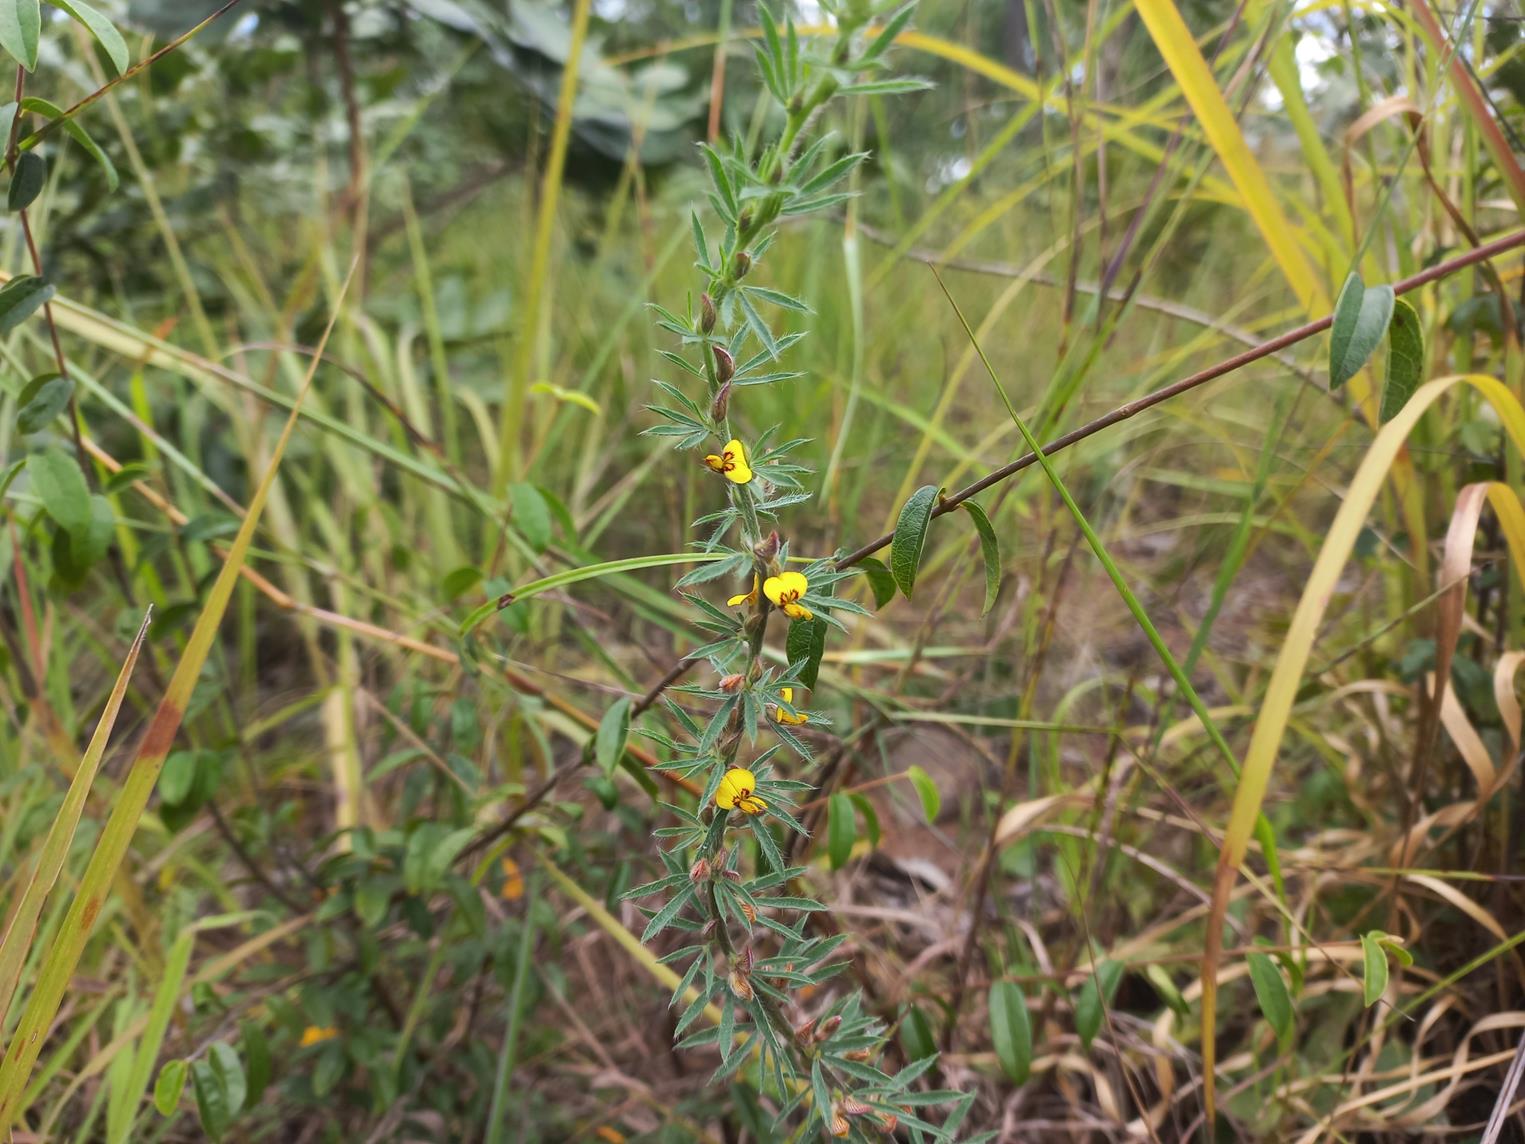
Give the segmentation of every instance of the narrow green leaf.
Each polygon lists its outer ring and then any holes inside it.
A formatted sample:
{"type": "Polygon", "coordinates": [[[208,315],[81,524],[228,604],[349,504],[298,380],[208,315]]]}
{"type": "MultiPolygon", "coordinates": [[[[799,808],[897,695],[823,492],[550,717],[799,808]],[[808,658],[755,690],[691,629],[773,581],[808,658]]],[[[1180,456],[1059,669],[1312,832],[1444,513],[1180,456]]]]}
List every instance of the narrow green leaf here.
{"type": "Polygon", "coordinates": [[[244,1057],[247,1062],[246,1069],[248,1091],[247,1102],[250,1107],[256,1104],[268,1085],[273,1074],[273,1060],[268,1040],[261,1026],[255,1021],[243,1021],[241,1041],[244,1057]]]}
{"type": "Polygon", "coordinates": [[[907,599],[911,597],[925,543],[926,534],[933,510],[941,491],[937,485],[926,485],[916,490],[903,507],[898,518],[891,550],[890,568],[897,584],[907,599]]]}
{"type": "Polygon", "coordinates": [[[1385,335],[1394,311],[1395,295],[1391,286],[1387,285],[1366,288],[1357,274],[1350,274],[1335,305],[1331,335],[1329,367],[1330,389],[1335,390],[1342,386],[1363,367],[1385,335]]]}
{"type": "Polygon", "coordinates": [[[936,1048],[931,1022],[923,1011],[915,1005],[909,1007],[900,1024],[899,1041],[908,1061],[922,1060],[935,1054],[936,1048]]]}
{"type": "Polygon", "coordinates": [[[28,460],[27,471],[31,486],[49,516],[72,536],[86,534],[91,522],[90,494],[85,480],[75,460],[58,449],[33,454],[28,460]]]}
{"type": "Polygon", "coordinates": [[[1015,982],[998,981],[992,984],[989,993],[989,1011],[992,1039],[998,1061],[1010,1081],[1018,1085],[1025,1083],[1030,1073],[1033,1045],[1030,1018],[1024,996],[1015,982]]]}
{"type": "Polygon", "coordinates": [[[859,563],[860,570],[868,581],[875,600],[876,609],[881,609],[895,597],[896,591],[895,579],[883,562],[873,557],[867,557],[859,563]]]}
{"type": "Polygon", "coordinates": [[[1417,311],[1406,301],[1398,299],[1395,304],[1392,320],[1388,330],[1389,344],[1386,382],[1381,400],[1380,419],[1384,424],[1402,409],[1422,381],[1425,357],[1423,333],[1417,311]]]}
{"type": "Polygon", "coordinates": [[[697,563],[731,559],[728,553],[708,553],[684,552],[635,557],[567,569],[516,588],[502,597],[488,601],[474,609],[462,622],[459,635],[465,636],[494,614],[510,603],[523,600],[539,594],[585,580],[621,573],[676,564],[697,563]]]}
{"type": "Polygon", "coordinates": [[[16,276],[0,288],[0,336],[8,335],[52,298],[56,292],[54,286],[42,278],[34,276],[16,276]]]}
{"type": "Polygon", "coordinates": [[[839,793],[831,795],[828,801],[828,856],[832,869],[840,869],[850,858],[856,838],[856,825],[853,804],[847,795],[839,793]]]}
{"type": "Polygon", "coordinates": [[[1159,964],[1151,964],[1145,968],[1145,975],[1156,990],[1163,1002],[1179,1016],[1186,1018],[1190,1013],[1189,1007],[1167,972],[1159,964]]]}
{"type": "Polygon", "coordinates": [[[1102,1025],[1106,1007],[1110,1006],[1122,974],[1123,966],[1118,961],[1104,960],[1098,964],[1080,987],[1074,1003],[1076,1027],[1084,1048],[1088,1051],[1102,1025]]]}
{"type": "Polygon", "coordinates": [[[62,129],[92,157],[102,169],[110,190],[115,192],[121,180],[112,161],[82,126],[72,118],[64,118],[64,109],[41,97],[29,96],[20,102],[20,110],[40,113],[52,120],[63,118],[62,129]]]}
{"type": "Polygon", "coordinates": [[[594,745],[595,759],[606,775],[610,775],[624,752],[630,729],[632,700],[628,697],[621,697],[607,709],[601,720],[595,736],[594,745]]]}
{"type": "Polygon", "coordinates": [[[49,424],[66,408],[73,393],[73,381],[54,372],[40,375],[30,380],[21,392],[17,400],[17,427],[24,435],[37,432],[49,424]]]}
{"type": "Polygon", "coordinates": [[[966,509],[973,521],[979,535],[985,574],[985,595],[981,615],[987,615],[994,606],[999,592],[1002,574],[1002,567],[998,539],[988,516],[982,506],[971,499],[963,502],[962,507],[966,509]]]}
{"type": "Polygon", "coordinates": [[[40,0],[0,0],[0,47],[29,72],[36,69],[41,23],[40,0]]]}
{"type": "Polygon", "coordinates": [[[83,0],[48,0],[51,4],[67,13],[87,30],[102,48],[113,66],[118,76],[126,71],[130,63],[130,53],[124,38],[110,20],[83,0]]]}
{"type": "Polygon", "coordinates": [[[1363,997],[1365,1006],[1370,1007],[1380,1000],[1388,985],[1390,971],[1386,953],[1381,940],[1385,935],[1378,931],[1370,931],[1361,936],[1363,960],[1363,997]]]}
{"type": "Polygon", "coordinates": [[[1251,952],[1247,954],[1248,967],[1255,994],[1261,1010],[1280,1038],[1286,1036],[1292,1028],[1293,1014],[1293,1004],[1285,980],[1273,959],[1265,953],[1251,952]]]}
{"type": "Polygon", "coordinates": [[[787,635],[786,652],[789,663],[805,662],[798,678],[805,687],[815,689],[819,668],[824,652],[827,627],[827,622],[819,616],[808,620],[796,620],[791,623],[787,635]]]}
{"type": "Polygon", "coordinates": [[[921,802],[925,818],[929,824],[935,822],[940,812],[941,802],[940,792],[934,781],[921,766],[912,764],[905,773],[916,791],[921,802]]]}
{"type": "Polygon", "coordinates": [[[7,208],[13,212],[26,209],[38,196],[45,186],[47,177],[47,162],[37,151],[25,151],[18,156],[8,189],[7,208]]]}
{"type": "Polygon", "coordinates": [[[166,1063],[161,1069],[154,1085],[153,1102],[155,1109],[163,1116],[168,1117],[174,1115],[178,1107],[188,1073],[188,1065],[184,1059],[174,1059],[166,1063]]]}

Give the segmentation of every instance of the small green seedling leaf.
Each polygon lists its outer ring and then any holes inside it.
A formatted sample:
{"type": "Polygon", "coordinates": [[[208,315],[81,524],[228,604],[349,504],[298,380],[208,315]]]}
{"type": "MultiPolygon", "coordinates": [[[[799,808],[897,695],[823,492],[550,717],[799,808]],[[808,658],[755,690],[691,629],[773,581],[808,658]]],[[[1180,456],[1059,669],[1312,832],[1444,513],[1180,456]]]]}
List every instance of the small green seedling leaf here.
{"type": "Polygon", "coordinates": [[[606,775],[611,775],[624,752],[630,731],[632,700],[628,697],[622,697],[609,707],[600,722],[594,741],[594,753],[596,761],[606,775]]]}
{"type": "Polygon", "coordinates": [[[1380,419],[1384,424],[1399,413],[1422,381],[1425,357],[1423,333],[1417,311],[1407,302],[1398,298],[1388,332],[1389,342],[1387,377],[1382,396],[1380,411],[1380,419]]]}
{"type": "Polygon", "coordinates": [[[1106,1007],[1110,1005],[1122,975],[1123,964],[1110,960],[1104,960],[1098,964],[1080,987],[1075,1000],[1075,1016],[1077,1032],[1081,1039],[1083,1047],[1088,1051],[1103,1022],[1106,1007]]]}
{"type": "Polygon", "coordinates": [[[0,336],[9,335],[54,296],[56,290],[52,284],[37,276],[17,276],[0,288],[0,336]]]}
{"type": "Polygon", "coordinates": [[[25,151],[17,157],[8,190],[7,201],[8,210],[14,212],[26,209],[38,196],[46,184],[47,174],[47,162],[37,151],[25,151]]]}
{"type": "Polygon", "coordinates": [[[914,787],[921,802],[925,818],[928,823],[935,822],[940,811],[941,801],[940,793],[935,783],[921,766],[912,764],[906,771],[907,778],[914,787]]]}
{"type": "Polygon", "coordinates": [[[984,509],[976,501],[968,500],[961,506],[968,511],[979,535],[985,574],[985,595],[981,615],[987,615],[993,608],[999,592],[1002,573],[1002,567],[998,540],[992,524],[984,509]]]}
{"type": "Polygon", "coordinates": [[[1391,286],[1387,285],[1366,288],[1357,274],[1350,274],[1336,302],[1332,326],[1329,366],[1330,389],[1335,390],[1342,386],[1363,367],[1385,335],[1394,311],[1395,295],[1391,286]]]}
{"type": "Polygon", "coordinates": [[[163,1116],[168,1117],[174,1115],[177,1109],[183,1092],[189,1069],[186,1061],[182,1059],[175,1059],[167,1062],[161,1069],[154,1085],[153,1102],[155,1109],[163,1116]]]}
{"type": "Polygon", "coordinates": [[[90,494],[84,478],[75,460],[57,449],[31,455],[27,464],[27,472],[33,490],[49,516],[72,536],[83,536],[88,532],[91,522],[90,494]]]}
{"type": "Polygon", "coordinates": [[[847,795],[838,793],[831,796],[828,801],[828,856],[832,869],[840,869],[850,858],[856,838],[856,826],[854,810],[851,800],[847,795]]]}
{"type": "Polygon", "coordinates": [[[513,520],[519,532],[535,552],[542,552],[549,545],[551,538],[551,518],[549,508],[543,496],[537,487],[527,482],[515,482],[508,487],[513,510],[513,520]]]}
{"type": "Polygon", "coordinates": [[[1009,1080],[1018,1085],[1025,1083],[1030,1075],[1033,1046],[1030,1018],[1024,996],[1016,983],[1008,981],[997,981],[991,986],[989,994],[989,1011],[992,1039],[998,1061],[1009,1080]]]}
{"type": "Polygon", "coordinates": [[[1254,991],[1261,1010],[1280,1039],[1287,1036],[1292,1029],[1293,1015],[1293,1004],[1285,980],[1275,962],[1268,954],[1250,951],[1247,955],[1248,967],[1254,991]]]}
{"type": "Polygon", "coordinates": [[[1380,930],[1364,933],[1361,938],[1363,958],[1363,1000],[1367,1007],[1374,1005],[1383,995],[1387,988],[1390,972],[1389,957],[1405,967],[1413,964],[1413,955],[1401,945],[1401,940],[1380,930]]]}
{"type": "Polygon", "coordinates": [[[17,428],[24,434],[38,432],[52,422],[57,415],[67,407],[73,392],[73,382],[55,372],[39,375],[27,383],[18,398],[17,428]]]}
{"type": "Polygon", "coordinates": [[[859,566],[863,574],[868,581],[875,601],[876,610],[881,609],[896,596],[896,580],[883,562],[873,557],[867,557],[861,561],[859,566]]]}
{"type": "Polygon", "coordinates": [[[890,566],[895,581],[906,598],[911,597],[925,543],[927,529],[940,492],[936,485],[926,485],[915,491],[903,507],[899,515],[892,544],[890,566]]]}
{"type": "Polygon", "coordinates": [[[824,652],[827,627],[826,621],[818,616],[807,620],[794,620],[787,631],[786,653],[790,664],[804,662],[798,677],[803,686],[814,689],[817,683],[819,668],[824,652]]]}

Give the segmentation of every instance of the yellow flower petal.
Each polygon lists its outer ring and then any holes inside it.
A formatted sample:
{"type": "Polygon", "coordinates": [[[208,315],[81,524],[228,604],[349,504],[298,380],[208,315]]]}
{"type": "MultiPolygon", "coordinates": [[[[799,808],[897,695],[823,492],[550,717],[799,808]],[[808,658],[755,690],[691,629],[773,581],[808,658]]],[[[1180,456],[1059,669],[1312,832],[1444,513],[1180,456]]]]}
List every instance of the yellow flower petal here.
{"type": "Polygon", "coordinates": [[[756,599],[759,588],[759,577],[754,573],[752,587],[749,592],[733,596],[728,599],[727,606],[751,605],[756,599]]]}
{"type": "Polygon", "coordinates": [[[745,484],[751,481],[753,473],[747,461],[744,445],[739,440],[733,439],[726,444],[720,454],[708,454],[703,459],[705,464],[714,471],[723,475],[735,484],[745,484]]]}
{"type": "MultiPolygon", "coordinates": [[[[803,712],[792,714],[775,705],[772,709],[774,719],[778,722],[791,725],[799,725],[808,722],[809,716],[803,712]]],[[[785,686],[780,689],[780,697],[785,704],[794,705],[794,688],[785,686]]]]}
{"type": "Polygon", "coordinates": [[[732,439],[726,446],[722,455],[731,465],[722,471],[727,479],[737,484],[745,484],[751,481],[753,473],[748,463],[743,445],[738,439],[732,439]]]}
{"type": "Polygon", "coordinates": [[[715,796],[716,805],[723,810],[740,810],[748,814],[757,814],[766,808],[766,802],[755,796],[756,780],[752,772],[742,768],[731,768],[723,776],[715,796]]]}
{"type": "Polygon", "coordinates": [[[813,614],[808,608],[803,605],[795,603],[785,603],[781,608],[787,616],[793,619],[808,620],[813,618],[813,614]]]}
{"type": "Polygon", "coordinates": [[[308,1026],[303,1032],[300,1042],[300,1047],[307,1047],[336,1037],[338,1032],[336,1028],[328,1027],[308,1026]]]}
{"type": "MultiPolygon", "coordinates": [[[[778,575],[767,578],[763,585],[763,590],[768,599],[775,605],[783,609],[789,614],[789,607],[808,591],[808,581],[804,575],[793,571],[784,571],[778,575]]],[[[810,614],[807,609],[799,607],[807,619],[810,614]]]]}

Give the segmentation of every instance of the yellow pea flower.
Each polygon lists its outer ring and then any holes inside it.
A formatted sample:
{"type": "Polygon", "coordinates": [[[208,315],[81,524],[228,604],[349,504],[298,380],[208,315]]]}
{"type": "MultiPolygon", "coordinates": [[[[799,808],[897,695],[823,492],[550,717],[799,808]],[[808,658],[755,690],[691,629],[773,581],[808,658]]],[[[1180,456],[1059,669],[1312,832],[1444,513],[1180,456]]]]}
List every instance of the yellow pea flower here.
{"type": "Polygon", "coordinates": [[[778,575],[767,578],[763,585],[763,590],[767,598],[791,619],[811,619],[813,614],[808,608],[797,602],[808,591],[808,581],[803,574],[791,571],[784,571],[778,575]]]}
{"type": "Polygon", "coordinates": [[[766,807],[766,802],[755,795],[756,779],[752,772],[742,768],[731,768],[724,775],[715,796],[717,807],[728,810],[739,810],[750,815],[760,814],[766,807]]]}
{"type": "MultiPolygon", "coordinates": [[[[805,712],[799,712],[792,715],[780,707],[773,707],[773,717],[780,723],[797,725],[807,723],[809,717],[805,712]]],[[[779,692],[783,702],[792,706],[794,702],[793,695],[793,687],[782,687],[779,692]]]]}
{"type": "Polygon", "coordinates": [[[749,592],[730,597],[727,602],[727,606],[733,607],[751,604],[755,602],[759,588],[759,577],[754,573],[752,587],[749,592]]]}
{"type": "Polygon", "coordinates": [[[737,484],[746,484],[752,479],[753,473],[747,461],[744,447],[738,439],[732,439],[726,445],[719,455],[711,454],[704,457],[704,463],[711,469],[737,484]]]}
{"type": "Polygon", "coordinates": [[[300,1047],[307,1047],[334,1038],[338,1035],[338,1030],[333,1027],[308,1026],[304,1031],[300,1040],[300,1047]]]}

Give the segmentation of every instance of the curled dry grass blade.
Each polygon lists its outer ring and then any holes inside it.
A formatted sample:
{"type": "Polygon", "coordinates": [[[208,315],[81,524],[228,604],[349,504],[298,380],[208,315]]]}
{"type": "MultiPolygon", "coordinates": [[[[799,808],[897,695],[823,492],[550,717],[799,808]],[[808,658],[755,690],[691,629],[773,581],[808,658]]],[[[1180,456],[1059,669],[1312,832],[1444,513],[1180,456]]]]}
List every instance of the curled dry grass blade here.
{"type": "MultiPolygon", "coordinates": [[[[1222,927],[1236,872],[1246,854],[1250,836],[1259,817],[1272,769],[1320,623],[1330,603],[1340,575],[1400,449],[1426,409],[1446,393],[1462,384],[1471,385],[1495,410],[1516,450],[1525,454],[1525,409],[1499,380],[1481,375],[1465,375],[1432,381],[1417,391],[1406,407],[1379,432],[1357,470],[1310,573],[1280,651],[1256,723],[1235,794],[1214,881],[1213,906],[1208,923],[1201,974],[1202,996],[1204,1099],[1209,1119],[1214,1115],[1216,1051],[1215,1034],[1217,974],[1222,951],[1222,927]]],[[[1516,572],[1525,583],[1525,568],[1516,567],[1516,572]]]]}
{"type": "Polygon", "coordinates": [[[56,939],[41,964],[39,976],[0,1066],[0,1132],[9,1132],[20,1113],[24,1089],[80,957],[172,745],[233,592],[277,472],[354,273],[354,264],[335,300],[333,310],[269,462],[168,685],[140,743],[127,776],[56,939]]]}

